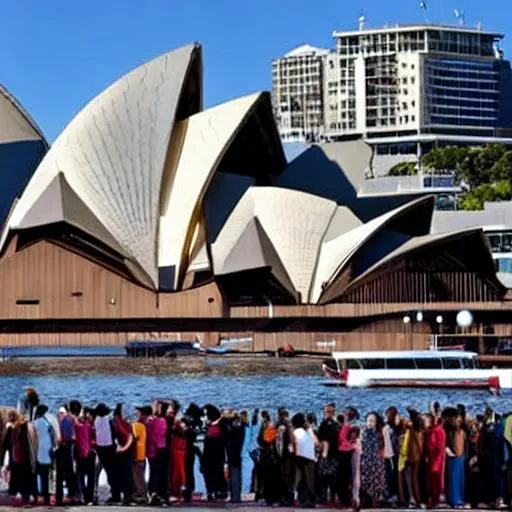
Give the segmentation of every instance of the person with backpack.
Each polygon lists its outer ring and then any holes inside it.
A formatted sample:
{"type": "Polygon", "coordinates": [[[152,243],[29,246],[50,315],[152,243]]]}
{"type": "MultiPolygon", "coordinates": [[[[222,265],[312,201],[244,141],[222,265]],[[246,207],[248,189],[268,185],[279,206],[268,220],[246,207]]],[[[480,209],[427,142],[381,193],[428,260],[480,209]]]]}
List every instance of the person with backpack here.
{"type": "MultiPolygon", "coordinates": [[[[276,448],[277,430],[272,423],[268,411],[263,410],[261,414],[262,421],[258,437],[258,443],[261,449],[258,470],[257,481],[261,482],[262,496],[266,504],[270,506],[276,503],[280,500],[280,492],[279,463],[276,448]]],[[[260,488],[260,482],[257,487],[260,488]]]]}
{"type": "Polygon", "coordinates": [[[47,405],[39,405],[36,410],[33,425],[37,435],[38,445],[37,457],[36,474],[39,479],[40,487],[40,492],[36,481],[35,490],[35,494],[36,504],[39,494],[43,497],[45,507],[50,505],[50,472],[54,459],[55,450],[57,445],[53,427],[49,420],[45,417],[48,410],[47,405]]]}

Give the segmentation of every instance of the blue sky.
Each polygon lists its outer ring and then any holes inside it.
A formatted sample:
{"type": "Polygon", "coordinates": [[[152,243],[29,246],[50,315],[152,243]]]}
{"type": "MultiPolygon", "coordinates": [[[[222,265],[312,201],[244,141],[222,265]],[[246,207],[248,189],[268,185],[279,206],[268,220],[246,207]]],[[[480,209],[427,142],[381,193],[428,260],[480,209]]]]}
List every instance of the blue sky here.
{"type": "MultiPolygon", "coordinates": [[[[202,42],[204,49],[204,105],[209,106],[253,91],[270,89],[271,60],[296,46],[305,43],[328,47],[332,45],[332,30],[356,29],[358,16],[364,14],[372,27],[395,23],[420,22],[426,19],[417,0],[237,0],[51,0],[47,2],[34,0],[3,0],[0,18],[0,81],[18,98],[39,124],[51,142],[76,112],[90,99],[123,73],[143,62],[169,50],[192,41],[202,42]]],[[[432,22],[455,23],[454,8],[464,10],[467,25],[483,24],[483,28],[511,34],[504,44],[506,55],[512,57],[512,0],[428,0],[427,18],[432,22]]]]}

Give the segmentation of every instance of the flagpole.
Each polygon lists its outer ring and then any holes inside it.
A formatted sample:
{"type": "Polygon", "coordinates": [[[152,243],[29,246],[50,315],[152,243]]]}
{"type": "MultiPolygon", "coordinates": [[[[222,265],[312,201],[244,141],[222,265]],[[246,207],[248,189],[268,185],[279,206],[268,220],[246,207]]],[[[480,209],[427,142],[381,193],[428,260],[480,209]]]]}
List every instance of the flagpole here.
{"type": "Polygon", "coordinates": [[[420,1],[420,7],[424,12],[424,20],[425,24],[427,24],[429,23],[427,15],[427,4],[426,0],[424,1],[420,1]]]}

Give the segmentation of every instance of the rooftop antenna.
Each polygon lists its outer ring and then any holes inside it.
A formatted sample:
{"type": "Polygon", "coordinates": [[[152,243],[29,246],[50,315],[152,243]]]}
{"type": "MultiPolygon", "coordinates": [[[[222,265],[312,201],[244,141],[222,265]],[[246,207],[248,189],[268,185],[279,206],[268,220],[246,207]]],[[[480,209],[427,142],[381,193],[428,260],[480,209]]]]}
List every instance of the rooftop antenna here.
{"type": "Polygon", "coordinates": [[[366,18],[364,15],[360,15],[362,16],[359,16],[358,21],[359,31],[363,31],[365,28],[366,22],[366,18]]]}
{"type": "Polygon", "coordinates": [[[454,9],[454,12],[453,10],[456,19],[457,19],[459,25],[464,26],[465,24],[465,22],[464,11],[459,9],[454,9]]]}

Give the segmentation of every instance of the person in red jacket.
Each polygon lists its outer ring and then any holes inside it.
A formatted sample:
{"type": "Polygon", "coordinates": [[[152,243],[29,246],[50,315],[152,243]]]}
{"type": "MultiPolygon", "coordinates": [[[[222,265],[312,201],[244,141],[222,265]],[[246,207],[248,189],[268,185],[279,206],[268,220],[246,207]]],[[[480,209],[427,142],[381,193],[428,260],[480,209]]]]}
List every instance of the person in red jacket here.
{"type": "Polygon", "coordinates": [[[445,458],[446,434],[441,421],[429,412],[424,418],[426,433],[425,439],[426,443],[427,477],[429,496],[429,506],[433,508],[438,506],[441,494],[444,492],[444,474],[445,458]]]}
{"type": "Polygon", "coordinates": [[[181,499],[183,498],[183,494],[186,489],[186,470],[187,442],[186,433],[187,427],[180,417],[176,417],[173,426],[171,440],[171,449],[170,454],[171,458],[170,465],[170,486],[171,496],[181,499]]]}

